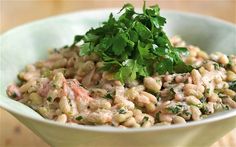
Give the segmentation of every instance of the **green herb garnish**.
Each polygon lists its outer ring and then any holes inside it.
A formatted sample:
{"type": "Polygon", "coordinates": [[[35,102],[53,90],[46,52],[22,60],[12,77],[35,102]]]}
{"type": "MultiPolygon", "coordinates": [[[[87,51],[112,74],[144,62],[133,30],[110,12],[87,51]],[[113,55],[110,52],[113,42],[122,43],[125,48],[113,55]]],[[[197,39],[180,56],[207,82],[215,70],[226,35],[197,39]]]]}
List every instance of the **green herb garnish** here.
{"type": "Polygon", "coordinates": [[[145,116],[144,116],[141,123],[141,125],[142,127],[144,123],[149,120],[149,117],[145,116]]]}
{"type": "Polygon", "coordinates": [[[161,97],[159,93],[158,95],[157,93],[156,98],[158,102],[161,101],[161,97]]]}
{"type": "Polygon", "coordinates": [[[157,112],[155,116],[155,122],[158,122],[156,123],[160,122],[160,112],[157,112]]]}
{"type": "Polygon", "coordinates": [[[171,96],[174,96],[175,94],[174,88],[170,88],[169,91],[171,96]]]}
{"type": "Polygon", "coordinates": [[[192,113],[186,109],[184,111],[183,109],[183,114],[187,116],[191,115],[192,113]]]}
{"type": "Polygon", "coordinates": [[[202,102],[200,103],[204,103],[207,102],[207,98],[205,97],[198,99],[202,102]]]}
{"type": "Polygon", "coordinates": [[[113,100],[113,97],[111,93],[108,93],[104,98],[113,100]]]}
{"type": "Polygon", "coordinates": [[[223,109],[225,110],[229,110],[231,108],[227,105],[222,104],[223,109]]]}
{"type": "Polygon", "coordinates": [[[126,114],[127,112],[123,109],[121,109],[117,112],[120,114],[126,114]]]}
{"type": "Polygon", "coordinates": [[[64,48],[64,49],[69,47],[70,46],[66,45],[62,47],[64,48]]]}
{"type": "Polygon", "coordinates": [[[42,72],[42,76],[45,77],[49,77],[50,76],[52,72],[51,73],[50,69],[46,69],[42,72]]]}
{"type": "Polygon", "coordinates": [[[203,114],[209,114],[210,113],[208,107],[205,105],[207,104],[203,104],[200,110],[203,114]]]}
{"type": "Polygon", "coordinates": [[[227,95],[220,92],[221,93],[218,93],[219,98],[228,98],[228,96],[227,95]]]}
{"type": "Polygon", "coordinates": [[[166,19],[160,15],[160,9],[158,5],[153,6],[146,8],[145,2],[143,8],[143,13],[138,13],[134,11],[134,7],[130,4],[125,4],[119,13],[124,11],[118,19],[114,18],[113,14],[110,14],[109,19],[100,27],[91,29],[83,35],[79,35],[75,36],[73,46],[77,44],[78,42],[83,41],[83,43],[80,47],[80,56],[96,53],[104,62],[103,70],[115,73],[115,78],[124,83],[130,81],[144,77],[158,72],[159,74],[172,73],[183,73],[191,71],[192,67],[186,64],[182,61],[181,56],[188,55],[188,49],[181,47],[176,47],[172,46],[166,34],[163,30],[163,27],[166,22],[166,19]]]}
{"type": "Polygon", "coordinates": [[[210,93],[210,88],[208,88],[205,90],[205,94],[209,95],[210,93]]]}
{"type": "Polygon", "coordinates": [[[84,88],[83,84],[81,83],[79,83],[79,86],[84,88]]]}
{"type": "Polygon", "coordinates": [[[201,118],[204,119],[208,117],[208,115],[202,115],[201,118]]]}
{"type": "Polygon", "coordinates": [[[175,106],[171,106],[167,108],[168,110],[169,111],[174,114],[176,114],[180,113],[180,112],[182,109],[182,105],[177,105],[175,106]]]}
{"type": "Polygon", "coordinates": [[[229,89],[236,91],[236,81],[232,81],[234,82],[229,82],[229,89]]]}
{"type": "Polygon", "coordinates": [[[14,91],[11,96],[12,98],[16,98],[17,96],[17,95],[14,91]]]}
{"type": "Polygon", "coordinates": [[[47,101],[51,102],[52,101],[52,97],[48,96],[50,97],[47,97],[47,101]]]}
{"type": "Polygon", "coordinates": [[[229,62],[226,66],[226,68],[231,68],[233,65],[232,59],[228,56],[229,62]]]}
{"type": "Polygon", "coordinates": [[[218,63],[213,63],[215,70],[219,70],[220,67],[218,63]]]}
{"type": "Polygon", "coordinates": [[[233,98],[233,99],[236,103],[236,94],[233,98]]]}
{"type": "Polygon", "coordinates": [[[80,121],[81,120],[84,118],[82,116],[78,116],[77,118],[76,116],[76,120],[80,121]]]}

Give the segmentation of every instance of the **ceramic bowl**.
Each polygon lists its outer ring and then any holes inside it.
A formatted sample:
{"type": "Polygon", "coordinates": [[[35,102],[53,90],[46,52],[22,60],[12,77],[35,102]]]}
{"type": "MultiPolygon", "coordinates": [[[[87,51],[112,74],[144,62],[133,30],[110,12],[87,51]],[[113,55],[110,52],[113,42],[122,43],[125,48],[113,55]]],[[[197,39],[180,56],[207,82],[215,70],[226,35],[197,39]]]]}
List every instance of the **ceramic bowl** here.
{"type": "MultiPolygon", "coordinates": [[[[186,124],[158,127],[133,129],[121,129],[109,127],[97,127],[76,125],[62,124],[42,118],[40,115],[28,107],[7,97],[5,90],[7,85],[17,80],[17,73],[27,64],[32,63],[40,59],[46,58],[48,48],[58,48],[73,42],[74,35],[78,34],[82,34],[92,27],[99,25],[102,21],[106,20],[110,12],[117,14],[118,9],[105,9],[101,10],[86,11],[58,16],[38,21],[18,27],[7,32],[0,37],[0,56],[0,107],[8,111],[39,136],[43,138],[49,145],[56,146],[100,146],[104,147],[127,146],[154,146],[169,147],[178,146],[182,147],[187,146],[209,146],[229,131],[236,127],[236,110],[232,110],[227,112],[215,114],[208,118],[200,121],[190,122],[186,124]]],[[[169,36],[176,34],[179,35],[190,44],[197,45],[207,52],[220,51],[229,54],[236,54],[236,29],[235,25],[213,18],[191,14],[172,11],[162,11],[162,13],[167,19],[167,24],[165,28],[169,36]]]]}

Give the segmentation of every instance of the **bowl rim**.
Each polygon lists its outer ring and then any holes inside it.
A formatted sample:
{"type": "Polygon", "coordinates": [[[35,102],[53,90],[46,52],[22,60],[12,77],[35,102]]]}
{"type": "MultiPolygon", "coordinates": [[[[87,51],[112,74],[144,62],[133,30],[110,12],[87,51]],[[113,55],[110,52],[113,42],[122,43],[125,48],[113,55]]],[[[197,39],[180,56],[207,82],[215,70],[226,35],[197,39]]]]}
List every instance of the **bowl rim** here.
{"type": "MultiPolygon", "coordinates": [[[[68,12],[56,15],[53,15],[51,16],[38,19],[24,23],[21,24],[3,31],[3,32],[0,33],[0,39],[6,35],[19,29],[23,29],[23,28],[31,26],[42,22],[51,21],[54,19],[58,19],[74,15],[80,15],[84,13],[92,13],[101,12],[101,11],[113,13],[116,12],[118,13],[120,9],[119,7],[115,7],[111,8],[107,8],[101,9],[103,8],[93,9],[88,9],[76,11],[68,12]]],[[[223,25],[228,25],[228,27],[234,27],[236,30],[236,24],[213,16],[200,14],[198,13],[183,11],[174,10],[168,9],[162,9],[161,12],[161,14],[165,13],[166,14],[170,14],[183,15],[187,16],[192,17],[203,19],[211,21],[214,21],[215,23],[219,23],[223,25]]],[[[137,11],[141,11],[143,9],[139,8],[134,9],[137,11]]],[[[98,23],[100,23],[99,21],[98,23]]]]}
{"type": "MultiPolygon", "coordinates": [[[[204,124],[218,121],[226,119],[233,117],[236,117],[236,110],[233,110],[229,111],[223,115],[219,115],[214,117],[201,120],[197,121],[192,121],[185,124],[179,124],[167,126],[155,126],[148,128],[137,128],[123,129],[112,127],[104,128],[104,126],[99,126],[77,125],[63,124],[55,121],[43,118],[35,118],[15,110],[11,107],[7,107],[1,104],[0,102],[0,108],[2,108],[9,112],[20,116],[24,118],[30,119],[39,123],[47,124],[65,128],[72,129],[87,131],[99,132],[116,133],[129,133],[157,131],[162,130],[179,129],[183,128],[196,126],[204,124]]],[[[10,34],[20,30],[34,25],[39,23],[46,22],[71,16],[76,15],[80,15],[84,13],[94,13],[104,11],[113,12],[117,11],[117,12],[121,9],[119,8],[108,8],[104,9],[93,9],[78,11],[52,16],[34,21],[26,23],[22,25],[13,28],[4,32],[0,35],[0,40],[6,36],[10,35],[10,34]]],[[[199,19],[210,21],[212,21],[216,23],[219,23],[228,27],[233,27],[231,28],[236,29],[236,25],[232,23],[210,16],[206,16],[198,14],[186,12],[177,11],[173,10],[161,10],[166,14],[171,14],[184,16],[193,17],[199,19]]]]}
{"type": "Polygon", "coordinates": [[[228,119],[232,117],[235,117],[236,119],[236,109],[228,111],[224,114],[223,115],[219,115],[215,117],[204,119],[197,121],[193,121],[183,124],[166,125],[162,126],[153,126],[149,128],[132,128],[124,129],[108,126],[94,126],[75,124],[73,125],[69,124],[65,124],[57,122],[53,120],[46,119],[42,117],[43,118],[39,118],[31,117],[31,116],[20,113],[17,111],[13,109],[9,109],[5,107],[0,105],[0,108],[2,108],[8,112],[12,113],[10,114],[15,114],[24,118],[26,118],[34,121],[38,123],[42,123],[43,124],[52,126],[61,127],[65,129],[72,129],[84,131],[98,132],[107,133],[129,133],[148,132],[162,131],[169,130],[180,129],[184,128],[197,126],[210,123],[216,122],[221,120],[228,119]]]}

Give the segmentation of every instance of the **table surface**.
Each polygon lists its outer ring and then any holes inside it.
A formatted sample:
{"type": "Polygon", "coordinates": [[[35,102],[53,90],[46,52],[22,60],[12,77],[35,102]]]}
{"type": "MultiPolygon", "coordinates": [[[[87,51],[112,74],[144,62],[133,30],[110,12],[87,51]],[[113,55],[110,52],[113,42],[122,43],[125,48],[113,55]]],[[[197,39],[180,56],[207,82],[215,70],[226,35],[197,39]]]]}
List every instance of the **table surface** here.
{"type": "MultiPolygon", "coordinates": [[[[123,4],[129,2],[133,4],[138,7],[142,7],[142,1],[140,0],[75,0],[0,0],[0,34],[18,25],[29,22],[46,17],[60,14],[65,13],[87,9],[101,8],[110,7],[122,7],[123,4]]],[[[167,9],[183,11],[197,13],[211,16],[220,18],[233,23],[236,23],[236,0],[158,0],[158,3],[162,9],[167,9]]],[[[32,147],[30,146],[38,147],[48,147],[48,145],[31,131],[27,128],[10,114],[4,110],[0,109],[0,147],[32,147]]],[[[212,145],[212,147],[236,147],[236,128],[212,145]]],[[[147,5],[151,5],[156,3],[156,1],[147,1],[147,5]]]]}

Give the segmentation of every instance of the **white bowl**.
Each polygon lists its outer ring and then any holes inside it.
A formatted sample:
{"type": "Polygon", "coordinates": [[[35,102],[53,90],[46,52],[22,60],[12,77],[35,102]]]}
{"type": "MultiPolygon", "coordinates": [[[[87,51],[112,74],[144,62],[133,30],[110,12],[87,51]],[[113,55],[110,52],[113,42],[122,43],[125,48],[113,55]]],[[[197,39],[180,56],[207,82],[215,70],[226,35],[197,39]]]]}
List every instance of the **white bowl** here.
{"type": "MultiPolygon", "coordinates": [[[[170,146],[208,146],[212,144],[218,139],[231,130],[236,127],[236,109],[222,113],[215,114],[208,118],[200,121],[192,122],[185,124],[159,127],[132,129],[121,129],[110,127],[96,127],[76,125],[62,124],[42,118],[40,115],[28,107],[7,97],[5,93],[7,85],[15,80],[18,73],[25,65],[46,57],[48,48],[57,48],[72,43],[74,35],[78,34],[82,34],[87,31],[90,27],[99,25],[102,21],[106,20],[110,12],[117,14],[118,9],[107,9],[103,10],[86,11],[64,15],[42,20],[18,27],[7,32],[0,37],[1,56],[0,61],[0,107],[8,111],[34,132],[45,140],[49,144],[55,146],[136,146],[170,146]]],[[[169,35],[178,34],[189,43],[200,47],[208,52],[219,51],[229,54],[236,54],[236,29],[235,25],[212,18],[193,14],[183,13],[172,11],[163,11],[163,15],[167,17],[167,22],[166,29],[169,35]]]]}

